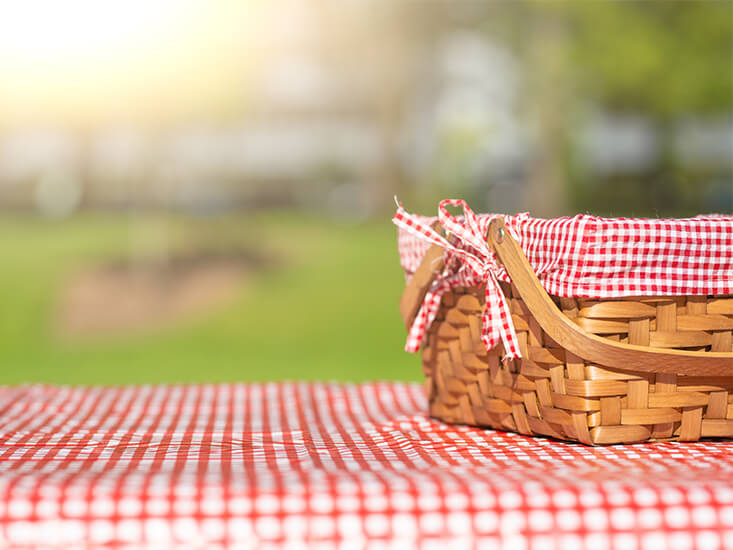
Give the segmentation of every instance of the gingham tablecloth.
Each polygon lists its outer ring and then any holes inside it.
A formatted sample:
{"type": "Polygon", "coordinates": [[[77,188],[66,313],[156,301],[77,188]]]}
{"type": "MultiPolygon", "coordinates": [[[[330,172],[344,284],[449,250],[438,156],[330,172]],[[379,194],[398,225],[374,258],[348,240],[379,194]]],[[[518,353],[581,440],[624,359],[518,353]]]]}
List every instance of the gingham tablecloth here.
{"type": "Polygon", "coordinates": [[[317,383],[248,384],[77,388],[34,385],[0,388],[0,547],[80,547],[101,546],[215,548],[406,548],[595,549],[699,549],[733,548],[733,442],[666,443],[596,448],[473,428],[448,426],[426,417],[424,396],[420,385],[404,383],[335,384],[317,383]]]}

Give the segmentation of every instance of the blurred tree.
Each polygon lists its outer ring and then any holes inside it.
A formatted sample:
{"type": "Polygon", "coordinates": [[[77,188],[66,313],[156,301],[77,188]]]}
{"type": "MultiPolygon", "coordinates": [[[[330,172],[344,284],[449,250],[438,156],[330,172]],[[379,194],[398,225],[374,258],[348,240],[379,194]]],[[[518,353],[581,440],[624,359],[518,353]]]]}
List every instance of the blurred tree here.
{"type": "MultiPolygon", "coordinates": [[[[562,195],[560,179],[565,172],[557,163],[566,163],[569,151],[569,134],[575,127],[573,118],[589,103],[611,112],[632,112],[651,118],[657,126],[660,143],[660,158],[654,171],[634,181],[609,181],[603,197],[587,191],[587,185],[575,186],[575,206],[609,212],[678,215],[693,213],[701,208],[702,200],[698,187],[702,179],[710,180],[711,174],[693,173],[679,165],[673,150],[676,124],[686,117],[727,117],[733,110],[733,2],[673,0],[663,2],[637,1],[529,0],[522,12],[530,26],[529,40],[521,45],[536,82],[529,99],[537,105],[539,124],[538,176],[530,186],[529,203],[545,214],[556,214],[565,209],[554,197],[562,195]],[[628,205],[615,200],[615,186],[626,186],[637,205],[628,205]]],[[[730,165],[722,177],[730,182],[730,165]]]]}
{"type": "MultiPolygon", "coordinates": [[[[522,66],[521,100],[523,121],[532,138],[524,178],[522,206],[538,216],[554,216],[586,210],[605,215],[689,215],[707,209],[731,209],[712,196],[733,198],[731,167],[701,163],[697,167],[681,162],[675,149],[679,126],[689,120],[729,127],[733,109],[733,0],[495,0],[491,2],[469,1],[420,3],[405,20],[401,24],[425,44],[435,44],[440,36],[455,29],[478,29],[490,39],[510,48],[522,66]],[[627,117],[653,126],[658,152],[650,167],[627,174],[617,173],[601,174],[574,146],[590,111],[607,115],[606,120],[627,117]]],[[[450,181],[452,194],[466,178],[459,166],[450,165],[441,179],[450,181]]]]}
{"type": "Polygon", "coordinates": [[[690,113],[729,112],[732,106],[733,90],[733,2],[726,0],[691,1],[685,0],[614,2],[610,1],[586,2],[576,0],[561,2],[541,2],[542,7],[568,19],[573,35],[572,63],[582,72],[584,92],[597,98],[611,108],[640,110],[662,119],[672,119],[690,113]]]}
{"type": "Polygon", "coordinates": [[[527,83],[525,94],[526,110],[529,125],[533,126],[535,147],[527,175],[527,184],[523,201],[529,211],[538,217],[550,217],[568,213],[571,209],[565,162],[570,141],[570,135],[573,124],[575,67],[571,60],[573,44],[568,18],[559,10],[559,6],[539,4],[535,6],[530,3],[529,8],[520,10],[520,16],[528,28],[517,45],[522,53],[527,83]],[[548,9],[558,10],[557,14],[545,13],[548,9]]]}

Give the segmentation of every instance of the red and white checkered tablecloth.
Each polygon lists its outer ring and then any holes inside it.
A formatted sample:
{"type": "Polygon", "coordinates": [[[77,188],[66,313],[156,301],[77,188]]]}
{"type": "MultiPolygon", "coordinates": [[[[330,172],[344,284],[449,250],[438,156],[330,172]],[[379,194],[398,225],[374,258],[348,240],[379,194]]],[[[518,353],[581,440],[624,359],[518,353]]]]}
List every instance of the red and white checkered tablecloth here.
{"type": "Polygon", "coordinates": [[[426,417],[425,399],[420,385],[407,383],[269,383],[243,384],[79,388],[36,385],[0,388],[0,547],[293,548],[434,548],[559,549],[733,549],[733,442],[664,443],[596,448],[475,428],[448,426],[426,417]]]}

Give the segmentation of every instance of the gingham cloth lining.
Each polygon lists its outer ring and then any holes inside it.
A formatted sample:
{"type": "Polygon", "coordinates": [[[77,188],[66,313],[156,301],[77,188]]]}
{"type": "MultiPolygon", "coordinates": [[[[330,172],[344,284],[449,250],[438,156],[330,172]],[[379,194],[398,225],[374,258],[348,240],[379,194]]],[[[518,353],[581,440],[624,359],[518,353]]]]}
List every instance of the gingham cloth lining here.
{"type": "MultiPolygon", "coordinates": [[[[712,215],[686,219],[652,219],[604,218],[582,215],[547,220],[532,218],[525,212],[514,216],[503,216],[508,229],[518,241],[544,288],[551,294],[562,297],[607,298],[644,295],[733,295],[733,216],[712,215]]],[[[426,251],[437,240],[431,226],[436,222],[451,222],[451,245],[472,251],[470,244],[477,233],[485,241],[490,221],[498,214],[477,215],[474,231],[467,222],[474,214],[463,201],[447,200],[440,202],[438,218],[409,215],[399,206],[393,221],[398,227],[398,242],[401,264],[409,278],[419,265],[426,251]],[[445,209],[447,205],[463,205],[465,217],[451,217],[445,209]]],[[[409,352],[417,352],[439,308],[440,299],[445,291],[456,286],[477,286],[485,282],[486,277],[469,266],[451,250],[447,250],[445,258],[446,268],[430,288],[409,332],[405,348],[409,352]]],[[[501,336],[507,357],[519,357],[510,315],[504,312],[502,293],[495,286],[487,285],[487,304],[483,317],[483,333],[487,349],[493,348],[501,336]]],[[[511,281],[505,270],[497,266],[494,256],[490,253],[483,255],[484,269],[501,281],[511,281]]]]}
{"type": "Polygon", "coordinates": [[[445,425],[424,416],[425,400],[420,385],[403,383],[329,384],[321,382],[91,388],[40,386],[0,388],[0,548],[86,548],[90,547],[167,548],[381,548],[469,548],[542,550],[591,549],[596,550],[733,549],[733,442],[661,443],[596,448],[475,428],[445,425]]]}

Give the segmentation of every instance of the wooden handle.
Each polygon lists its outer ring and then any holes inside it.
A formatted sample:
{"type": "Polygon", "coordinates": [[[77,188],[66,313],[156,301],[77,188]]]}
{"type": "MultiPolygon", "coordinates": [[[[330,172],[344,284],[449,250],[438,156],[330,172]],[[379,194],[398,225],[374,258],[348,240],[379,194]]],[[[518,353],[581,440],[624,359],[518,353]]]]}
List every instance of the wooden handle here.
{"type": "Polygon", "coordinates": [[[426,253],[419,266],[407,284],[400,300],[399,307],[405,326],[409,330],[432,282],[436,274],[441,272],[443,268],[443,257],[445,249],[437,245],[432,245],[426,253]]]}
{"type": "MultiPolygon", "coordinates": [[[[420,264],[406,285],[405,289],[400,299],[399,308],[402,318],[407,329],[409,330],[429,288],[436,274],[443,270],[443,257],[446,250],[442,247],[434,244],[427,251],[420,264]]],[[[442,226],[436,221],[431,226],[434,231],[442,234],[442,226]]]]}
{"type": "Polygon", "coordinates": [[[545,332],[560,345],[585,360],[618,369],[656,373],[710,376],[733,376],[733,353],[684,351],[680,350],[666,350],[616,342],[585,332],[574,324],[560,311],[542,286],[518,243],[511,237],[502,219],[496,218],[490,223],[488,240],[502,263],[525,304],[545,332]]]}

